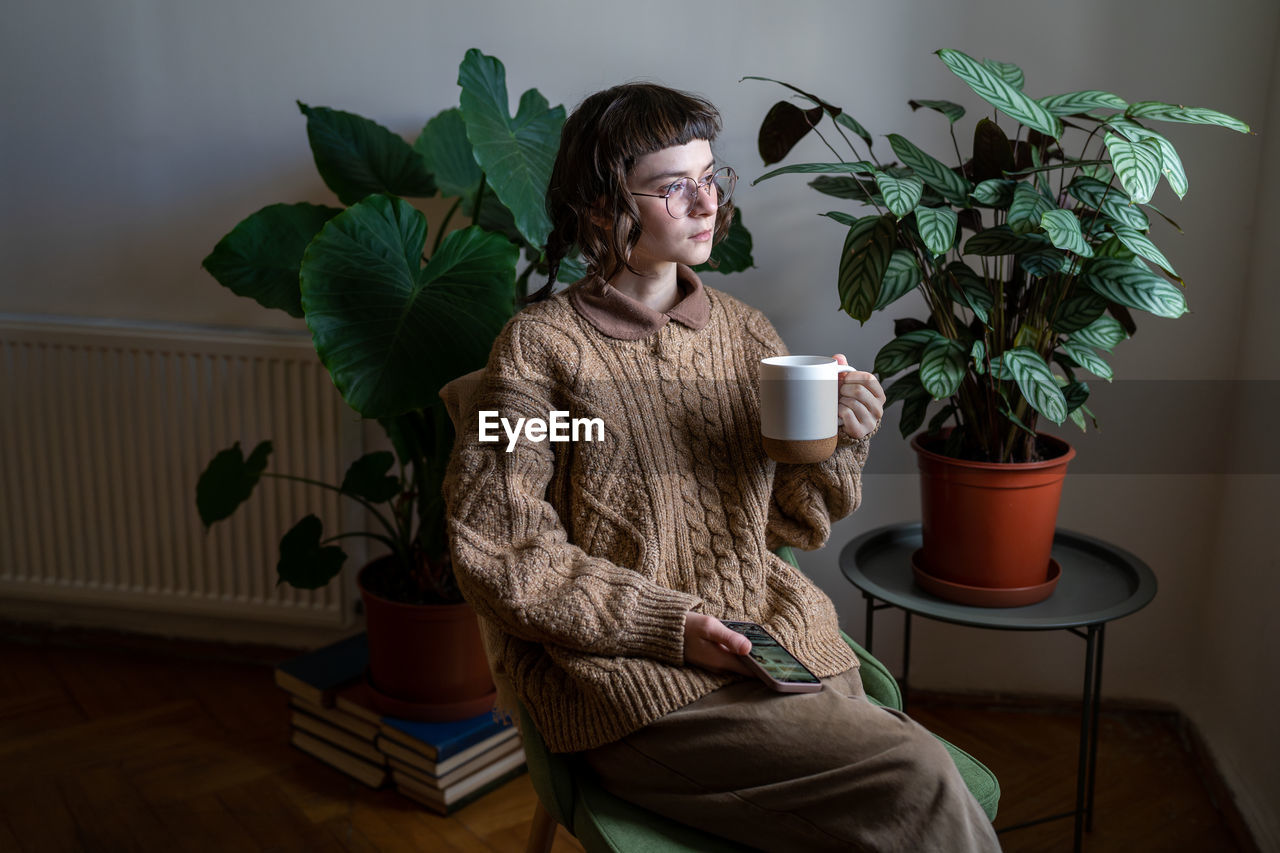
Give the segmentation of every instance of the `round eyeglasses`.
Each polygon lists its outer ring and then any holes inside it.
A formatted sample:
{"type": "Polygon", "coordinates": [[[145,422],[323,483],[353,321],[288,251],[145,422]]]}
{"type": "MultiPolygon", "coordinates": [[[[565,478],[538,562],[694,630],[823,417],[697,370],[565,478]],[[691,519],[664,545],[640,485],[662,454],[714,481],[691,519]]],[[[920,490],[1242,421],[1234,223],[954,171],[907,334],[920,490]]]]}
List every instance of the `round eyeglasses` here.
{"type": "Polygon", "coordinates": [[[685,218],[697,203],[699,190],[704,190],[709,194],[714,193],[717,208],[728,202],[732,196],[738,177],[735,171],[729,166],[724,166],[702,180],[698,180],[688,177],[683,177],[666,187],[665,192],[659,194],[632,192],[633,196],[641,196],[663,198],[670,216],[676,219],[685,218]]]}

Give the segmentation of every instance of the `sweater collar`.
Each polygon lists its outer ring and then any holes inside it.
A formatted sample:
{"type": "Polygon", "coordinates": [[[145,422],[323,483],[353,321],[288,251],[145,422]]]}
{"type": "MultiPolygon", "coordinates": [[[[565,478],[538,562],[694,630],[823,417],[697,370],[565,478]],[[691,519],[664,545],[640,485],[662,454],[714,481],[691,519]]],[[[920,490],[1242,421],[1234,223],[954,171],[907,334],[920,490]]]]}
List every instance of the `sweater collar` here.
{"type": "Polygon", "coordinates": [[[710,303],[700,279],[688,266],[682,264],[677,266],[677,283],[682,297],[667,313],[659,312],[630,297],[597,276],[585,278],[570,289],[569,297],[576,310],[593,326],[608,337],[624,340],[639,340],[652,335],[673,319],[696,331],[702,329],[710,320],[710,303]]]}

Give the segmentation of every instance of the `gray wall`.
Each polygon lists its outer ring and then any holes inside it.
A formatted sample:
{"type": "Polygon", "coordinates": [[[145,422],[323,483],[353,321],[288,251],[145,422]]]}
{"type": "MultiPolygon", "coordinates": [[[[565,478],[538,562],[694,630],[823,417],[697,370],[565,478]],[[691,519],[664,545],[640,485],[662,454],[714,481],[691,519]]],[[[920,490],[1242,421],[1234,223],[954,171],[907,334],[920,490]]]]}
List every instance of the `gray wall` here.
{"type": "MultiPolygon", "coordinates": [[[[456,68],[473,45],[505,61],[513,98],[530,85],[569,107],[603,85],[642,77],[701,92],[720,105],[726,123],[718,155],[745,176],[738,199],[756,240],[755,270],[711,281],[765,310],[794,350],[846,353],[854,364],[869,365],[901,309],[861,327],[838,311],[834,283],[841,228],[814,214],[840,205],[807,189],[797,175],[749,186],[763,170],[753,144],[758,123],[782,89],[740,77],[753,73],[792,81],[843,105],[876,135],[897,131],[938,152],[950,151],[944,120],[906,107],[908,97],[951,98],[977,109],[976,100],[931,53],[945,45],[1022,65],[1031,95],[1102,87],[1130,100],[1157,99],[1216,107],[1251,122],[1258,137],[1213,128],[1167,125],[1190,177],[1191,193],[1181,203],[1164,187],[1154,201],[1181,223],[1185,235],[1160,226],[1157,240],[1187,281],[1191,313],[1175,322],[1141,316],[1139,336],[1114,353],[1117,385],[1094,406],[1105,430],[1079,438],[1081,457],[1064,493],[1060,524],[1115,542],[1143,557],[1159,575],[1161,592],[1150,608],[1112,627],[1107,646],[1106,695],[1175,702],[1201,724],[1265,847],[1280,846],[1277,740],[1270,727],[1280,682],[1274,622],[1266,620],[1276,595],[1276,451],[1267,445],[1262,404],[1275,405],[1277,295],[1269,280],[1270,239],[1280,221],[1264,193],[1280,187],[1269,117],[1280,115],[1275,57],[1278,11],[1274,3],[1233,0],[1217,4],[1147,0],[1061,2],[711,2],[696,6],[663,0],[631,5],[579,2],[414,3],[410,0],[229,2],[134,0],[52,0],[10,8],[0,41],[3,100],[0,312],[247,327],[300,328],[296,323],[223,291],[198,266],[202,257],[239,219],[269,202],[331,200],[312,167],[296,100],[361,112],[411,139],[426,118],[457,102],[456,68]]],[[[1064,633],[1011,636],[918,622],[913,673],[919,686],[1076,694],[1080,679],[1081,643],[1064,633]]],[[[836,527],[830,547],[802,559],[836,601],[848,630],[861,635],[861,602],[838,575],[839,544],[875,525],[917,517],[918,489],[894,410],[874,449],[861,512],[836,527]]],[[[815,141],[794,156],[827,158],[815,141]]]]}

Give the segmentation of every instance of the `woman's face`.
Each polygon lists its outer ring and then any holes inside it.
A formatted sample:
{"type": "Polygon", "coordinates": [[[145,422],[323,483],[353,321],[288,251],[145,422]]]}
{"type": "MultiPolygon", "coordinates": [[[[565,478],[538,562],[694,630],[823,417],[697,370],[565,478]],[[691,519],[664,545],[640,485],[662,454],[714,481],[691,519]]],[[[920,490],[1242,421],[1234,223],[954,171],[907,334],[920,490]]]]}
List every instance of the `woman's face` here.
{"type": "MultiPolygon", "coordinates": [[[[699,190],[697,200],[684,218],[677,219],[670,217],[663,197],[635,196],[635,202],[639,210],[642,234],[629,259],[630,265],[643,274],[656,274],[662,267],[674,262],[693,266],[706,262],[710,256],[718,203],[713,194],[699,190]]],[[[636,193],[650,193],[660,196],[675,182],[684,177],[699,181],[710,175],[716,169],[710,143],[702,138],[645,155],[637,160],[630,173],[629,188],[636,193]]]]}

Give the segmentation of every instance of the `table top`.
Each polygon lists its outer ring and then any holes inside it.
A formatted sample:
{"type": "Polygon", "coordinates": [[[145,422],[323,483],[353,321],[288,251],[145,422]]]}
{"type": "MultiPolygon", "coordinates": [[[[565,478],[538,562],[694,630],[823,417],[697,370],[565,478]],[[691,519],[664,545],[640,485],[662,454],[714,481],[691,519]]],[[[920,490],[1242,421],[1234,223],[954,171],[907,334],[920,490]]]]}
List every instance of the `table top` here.
{"type": "Polygon", "coordinates": [[[875,528],[850,541],[840,552],[839,562],[843,575],[865,594],[912,613],[962,625],[1010,630],[1047,630],[1093,625],[1112,621],[1142,609],[1155,597],[1158,582],[1150,568],[1132,553],[1098,539],[1058,527],[1051,554],[1062,567],[1062,575],[1053,594],[1044,601],[1020,607],[1002,608],[978,607],[950,602],[925,591],[914,582],[910,555],[923,544],[920,522],[907,522],[875,528]]]}

